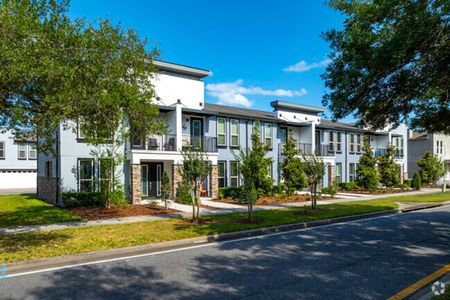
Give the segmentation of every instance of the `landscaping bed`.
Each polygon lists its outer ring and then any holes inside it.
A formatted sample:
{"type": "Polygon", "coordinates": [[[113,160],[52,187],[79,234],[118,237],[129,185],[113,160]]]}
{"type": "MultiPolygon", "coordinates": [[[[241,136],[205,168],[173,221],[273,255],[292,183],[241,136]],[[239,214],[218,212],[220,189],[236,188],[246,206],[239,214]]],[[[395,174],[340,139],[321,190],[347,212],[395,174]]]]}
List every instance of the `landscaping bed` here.
{"type": "Polygon", "coordinates": [[[172,214],[179,213],[178,211],[171,209],[165,209],[161,207],[154,205],[149,204],[145,205],[135,205],[117,206],[113,206],[108,209],[103,207],[76,207],[68,209],[71,212],[77,215],[86,220],[95,220],[112,218],[116,218],[138,216],[158,215],[163,214],[172,214]]]}
{"type": "MultiPolygon", "coordinates": [[[[274,205],[287,203],[302,202],[310,202],[310,196],[303,194],[295,194],[293,195],[283,195],[263,196],[259,197],[255,204],[256,206],[261,205],[274,205]]],[[[246,203],[240,202],[239,199],[227,198],[223,198],[214,201],[239,205],[246,206],[246,203]]],[[[318,197],[318,200],[328,200],[333,198],[328,196],[327,196],[318,197]]]]}

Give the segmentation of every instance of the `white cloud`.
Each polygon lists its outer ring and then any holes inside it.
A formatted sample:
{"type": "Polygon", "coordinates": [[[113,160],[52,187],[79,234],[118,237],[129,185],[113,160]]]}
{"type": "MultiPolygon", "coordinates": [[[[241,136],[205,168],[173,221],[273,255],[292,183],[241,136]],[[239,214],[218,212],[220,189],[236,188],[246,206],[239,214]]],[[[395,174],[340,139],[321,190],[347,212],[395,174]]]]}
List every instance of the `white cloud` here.
{"type": "Polygon", "coordinates": [[[288,72],[304,72],[309,71],[309,70],[323,67],[329,64],[332,61],[329,59],[325,59],[319,62],[310,63],[308,63],[304,60],[302,60],[293,65],[291,65],[283,69],[283,71],[288,72]]]}
{"type": "Polygon", "coordinates": [[[286,97],[303,96],[307,94],[307,90],[303,88],[299,90],[295,90],[281,89],[270,90],[264,89],[260,87],[247,87],[243,86],[243,81],[244,80],[240,79],[233,82],[229,82],[209,84],[206,85],[206,90],[209,95],[218,99],[218,104],[239,105],[250,107],[255,102],[249,99],[244,95],[256,95],[269,96],[286,97]]]}

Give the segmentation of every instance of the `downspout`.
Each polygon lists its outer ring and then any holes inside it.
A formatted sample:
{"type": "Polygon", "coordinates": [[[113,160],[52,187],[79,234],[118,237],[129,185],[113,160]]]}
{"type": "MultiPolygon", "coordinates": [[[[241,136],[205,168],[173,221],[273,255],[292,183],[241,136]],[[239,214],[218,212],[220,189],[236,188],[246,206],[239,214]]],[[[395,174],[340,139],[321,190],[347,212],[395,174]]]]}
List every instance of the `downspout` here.
{"type": "Polygon", "coordinates": [[[60,127],[58,127],[56,142],[56,202],[57,206],[59,204],[60,184],[60,127]]]}
{"type": "Polygon", "coordinates": [[[347,182],[348,178],[348,132],[345,132],[345,181],[343,182],[347,182]]]}

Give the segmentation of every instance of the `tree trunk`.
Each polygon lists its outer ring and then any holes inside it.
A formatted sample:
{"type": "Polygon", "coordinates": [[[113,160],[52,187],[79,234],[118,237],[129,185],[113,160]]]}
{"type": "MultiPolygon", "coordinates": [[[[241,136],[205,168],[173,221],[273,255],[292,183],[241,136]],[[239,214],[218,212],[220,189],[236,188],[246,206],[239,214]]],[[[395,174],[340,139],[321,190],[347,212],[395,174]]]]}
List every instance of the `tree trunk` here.
{"type": "Polygon", "coordinates": [[[199,215],[200,207],[200,198],[198,185],[197,184],[196,197],[197,212],[197,216],[196,217],[198,221],[200,219],[199,215]]]}
{"type": "Polygon", "coordinates": [[[192,220],[194,223],[195,219],[195,215],[196,217],[195,210],[195,190],[193,189],[191,189],[191,194],[192,208],[193,212],[192,213],[192,220]]]}

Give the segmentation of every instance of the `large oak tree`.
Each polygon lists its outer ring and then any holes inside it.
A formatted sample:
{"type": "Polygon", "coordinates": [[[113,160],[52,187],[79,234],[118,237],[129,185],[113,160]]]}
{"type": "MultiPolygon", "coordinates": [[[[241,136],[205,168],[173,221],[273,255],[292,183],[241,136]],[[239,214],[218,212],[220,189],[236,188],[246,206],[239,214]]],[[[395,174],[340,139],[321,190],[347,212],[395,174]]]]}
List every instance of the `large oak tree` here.
{"type": "Polygon", "coordinates": [[[330,2],[331,6],[344,14],[346,18],[342,30],[332,30],[324,34],[325,39],[329,41],[332,51],[330,56],[331,60],[323,77],[328,90],[323,100],[332,112],[334,118],[338,119],[352,114],[362,122],[377,128],[381,128],[388,124],[398,124],[405,121],[410,123],[415,128],[428,130],[432,132],[450,132],[450,2],[446,0],[407,0],[363,1],[335,0],[330,2]]]}
{"type": "Polygon", "coordinates": [[[114,26],[107,20],[100,20],[94,23],[81,19],[70,19],[67,14],[69,3],[63,0],[0,0],[0,129],[12,129],[18,134],[32,131],[48,143],[39,145],[43,149],[49,148],[54,141],[53,134],[61,123],[72,127],[70,120],[83,120],[85,134],[98,142],[100,136],[106,137],[126,120],[132,122],[135,134],[142,136],[161,129],[161,122],[157,122],[158,109],[150,100],[156,96],[150,81],[157,70],[151,61],[159,55],[157,50],[146,51],[146,41],[139,38],[133,30],[124,30],[120,25],[114,26]]]}

